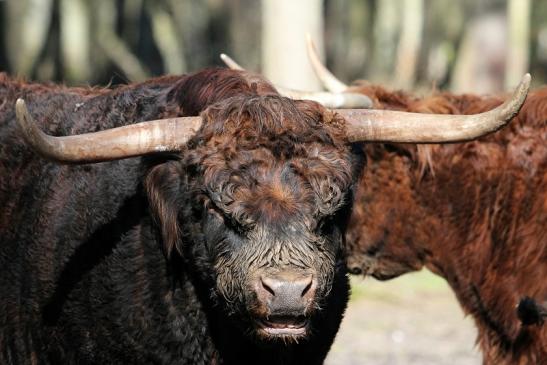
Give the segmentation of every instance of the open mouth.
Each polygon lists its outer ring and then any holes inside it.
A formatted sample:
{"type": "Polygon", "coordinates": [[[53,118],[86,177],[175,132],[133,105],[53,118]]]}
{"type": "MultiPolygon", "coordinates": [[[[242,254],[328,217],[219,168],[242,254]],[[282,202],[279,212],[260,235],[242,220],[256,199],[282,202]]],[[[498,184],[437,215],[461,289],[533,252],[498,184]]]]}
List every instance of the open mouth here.
{"type": "Polygon", "coordinates": [[[307,330],[308,321],[305,316],[270,316],[267,318],[262,318],[257,320],[258,325],[260,330],[271,336],[301,336],[306,334],[307,330]]]}

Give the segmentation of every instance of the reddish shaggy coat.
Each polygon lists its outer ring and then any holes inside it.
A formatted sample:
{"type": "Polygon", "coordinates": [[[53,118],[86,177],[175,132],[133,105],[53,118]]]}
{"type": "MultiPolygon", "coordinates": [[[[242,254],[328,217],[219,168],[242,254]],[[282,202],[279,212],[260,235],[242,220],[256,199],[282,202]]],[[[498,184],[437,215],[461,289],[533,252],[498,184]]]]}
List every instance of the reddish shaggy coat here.
{"type": "MultiPolygon", "coordinates": [[[[547,88],[532,91],[517,117],[501,131],[472,142],[443,145],[388,144],[363,146],[368,163],[361,181],[348,234],[349,255],[348,266],[352,272],[369,274],[379,279],[387,279],[425,267],[445,278],[454,291],[465,312],[472,315],[478,328],[478,342],[484,356],[485,364],[538,364],[547,358],[547,327],[539,324],[524,326],[517,316],[516,306],[521,298],[528,296],[541,303],[547,299],[547,88]]],[[[375,107],[425,113],[456,114],[471,114],[489,110],[501,103],[504,98],[442,93],[421,99],[399,92],[390,92],[381,87],[361,84],[351,90],[368,95],[375,101],[375,107]]]]}

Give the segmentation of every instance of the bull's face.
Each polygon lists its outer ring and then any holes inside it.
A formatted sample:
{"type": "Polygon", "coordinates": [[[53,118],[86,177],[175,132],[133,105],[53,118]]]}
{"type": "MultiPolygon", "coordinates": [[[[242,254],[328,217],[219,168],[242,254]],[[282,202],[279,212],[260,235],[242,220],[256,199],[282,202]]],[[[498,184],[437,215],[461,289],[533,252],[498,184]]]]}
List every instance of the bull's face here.
{"type": "Polygon", "coordinates": [[[352,202],[353,177],[360,168],[360,158],[336,135],[335,120],[325,121],[320,108],[309,102],[298,103],[279,97],[255,97],[237,100],[237,107],[224,104],[208,110],[206,129],[185,154],[184,160],[162,165],[150,174],[149,181],[180,181],[181,199],[176,199],[183,207],[178,215],[182,236],[173,243],[188,260],[201,263],[196,268],[211,288],[211,294],[218,308],[243,326],[243,331],[256,339],[289,341],[305,338],[321,325],[321,317],[329,308],[333,295],[345,305],[348,293],[343,251],[344,233],[352,202]]]}
{"type": "Polygon", "coordinates": [[[341,260],[342,238],[347,208],[343,207],[347,196],[341,191],[348,190],[325,175],[315,182],[309,182],[297,162],[290,160],[279,162],[266,151],[261,159],[251,163],[245,176],[232,177],[223,183],[224,188],[220,192],[212,191],[208,194],[203,228],[208,256],[213,263],[217,292],[232,313],[244,313],[252,322],[256,333],[263,337],[285,337],[296,338],[308,335],[310,320],[316,311],[326,306],[326,299],[330,292],[336,275],[344,275],[343,271],[336,273],[336,263],[341,260]],[[281,165],[277,167],[271,166],[273,161],[281,165]],[[326,212],[322,212],[320,207],[328,208],[326,212]]]}

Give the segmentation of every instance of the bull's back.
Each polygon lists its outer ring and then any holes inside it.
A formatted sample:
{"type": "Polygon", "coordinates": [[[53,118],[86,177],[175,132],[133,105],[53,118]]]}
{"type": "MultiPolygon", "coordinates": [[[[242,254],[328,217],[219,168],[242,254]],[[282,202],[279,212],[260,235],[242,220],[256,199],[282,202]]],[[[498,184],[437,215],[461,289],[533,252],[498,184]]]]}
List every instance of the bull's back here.
{"type": "Polygon", "coordinates": [[[60,165],[41,158],[28,147],[22,138],[15,119],[14,105],[17,97],[24,97],[40,128],[51,134],[65,134],[73,128],[79,128],[69,116],[78,106],[94,97],[93,95],[69,92],[60,87],[37,89],[0,79],[0,279],[0,363],[26,363],[51,340],[43,329],[44,311],[60,290],[62,275],[71,259],[82,246],[89,242],[101,246],[102,238],[96,234],[105,229],[137,194],[141,171],[140,159],[79,166],[60,165]]]}

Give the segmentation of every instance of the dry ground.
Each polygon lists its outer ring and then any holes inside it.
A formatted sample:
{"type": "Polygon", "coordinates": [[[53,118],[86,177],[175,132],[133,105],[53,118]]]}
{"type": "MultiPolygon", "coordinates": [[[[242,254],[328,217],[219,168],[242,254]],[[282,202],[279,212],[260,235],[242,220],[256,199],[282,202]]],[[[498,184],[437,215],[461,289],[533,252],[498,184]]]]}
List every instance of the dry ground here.
{"type": "Polygon", "coordinates": [[[481,357],[474,345],[476,333],[472,319],[464,316],[454,296],[444,280],[426,271],[417,273],[408,274],[396,279],[386,282],[357,278],[352,279],[352,296],[339,333],[326,361],[326,365],[351,365],[355,364],[380,365],[481,365],[481,357]]]}

